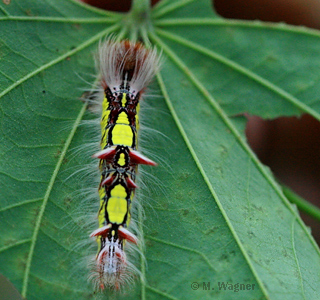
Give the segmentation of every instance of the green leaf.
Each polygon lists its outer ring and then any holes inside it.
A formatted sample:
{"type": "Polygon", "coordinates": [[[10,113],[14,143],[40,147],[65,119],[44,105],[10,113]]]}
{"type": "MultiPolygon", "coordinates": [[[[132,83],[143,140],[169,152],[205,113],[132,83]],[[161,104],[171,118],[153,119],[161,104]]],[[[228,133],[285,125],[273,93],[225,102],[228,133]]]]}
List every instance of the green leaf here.
{"type": "Polygon", "coordinates": [[[137,261],[147,282],[137,280],[131,291],[110,298],[128,299],[320,299],[320,260],[319,249],[297,212],[287,200],[271,174],[258,160],[246,143],[244,135],[245,119],[236,115],[244,112],[270,118],[308,113],[319,119],[319,32],[305,28],[262,23],[225,20],[213,13],[209,1],[162,1],[150,12],[153,28],[129,27],[131,16],[102,11],[73,1],[15,1],[8,5],[0,3],[0,62],[1,66],[0,79],[0,178],[1,186],[0,211],[0,270],[27,299],[91,299],[94,293],[87,279],[84,257],[95,252],[95,244],[89,249],[75,246],[78,241],[86,240],[88,233],[79,221],[78,214],[89,217],[88,207],[96,208],[95,201],[87,200],[79,191],[87,187],[93,189],[90,178],[76,174],[91,160],[90,156],[96,149],[86,142],[97,142],[88,127],[79,126],[82,119],[92,119],[85,104],[77,100],[93,81],[94,69],[93,55],[100,39],[111,33],[134,35],[147,30],[151,41],[163,50],[163,66],[149,92],[155,96],[145,100],[152,109],[146,110],[141,118],[149,127],[158,131],[142,131],[141,137],[146,136],[143,149],[159,159],[159,167],[149,168],[143,178],[148,190],[140,200],[144,208],[143,229],[147,267],[137,261]],[[245,289],[236,291],[237,283],[244,284],[245,289]],[[86,148],[86,155],[77,149],[82,146],[86,148]]]}

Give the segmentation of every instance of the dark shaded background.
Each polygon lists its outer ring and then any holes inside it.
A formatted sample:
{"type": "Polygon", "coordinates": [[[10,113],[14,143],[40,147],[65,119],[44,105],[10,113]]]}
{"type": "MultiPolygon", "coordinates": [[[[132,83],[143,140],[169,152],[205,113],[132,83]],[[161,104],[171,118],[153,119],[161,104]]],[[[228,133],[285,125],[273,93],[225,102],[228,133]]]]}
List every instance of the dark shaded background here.
{"type": "MultiPolygon", "coordinates": [[[[273,120],[264,120],[255,116],[248,117],[248,123],[246,131],[248,142],[263,163],[269,166],[279,181],[288,186],[294,191],[301,196],[319,207],[320,203],[320,123],[312,117],[308,115],[304,115],[299,118],[294,117],[290,118],[280,118],[273,120]]],[[[295,25],[302,25],[318,29],[320,29],[320,0],[215,0],[214,5],[217,12],[222,16],[226,18],[244,19],[253,20],[258,19],[263,21],[282,22],[295,25]]],[[[116,11],[128,11],[130,8],[131,0],[84,0],[84,2],[106,9],[116,11]]],[[[320,222],[301,212],[302,217],[307,225],[311,226],[313,235],[320,245],[320,222]]],[[[157,0],[151,1],[156,4],[157,0]]]]}

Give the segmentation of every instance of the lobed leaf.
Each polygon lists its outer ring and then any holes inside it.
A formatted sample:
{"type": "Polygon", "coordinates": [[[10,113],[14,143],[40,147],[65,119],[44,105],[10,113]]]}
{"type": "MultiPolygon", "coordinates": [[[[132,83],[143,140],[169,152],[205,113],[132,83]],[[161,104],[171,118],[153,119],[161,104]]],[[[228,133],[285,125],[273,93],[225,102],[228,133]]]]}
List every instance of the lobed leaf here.
{"type": "MultiPolygon", "coordinates": [[[[163,50],[163,66],[151,88],[153,94],[160,96],[147,98],[150,107],[141,118],[150,127],[160,132],[141,132],[142,139],[146,135],[144,149],[160,159],[159,166],[144,176],[149,191],[142,199],[145,212],[143,231],[145,236],[147,268],[141,267],[147,282],[139,281],[130,291],[112,298],[128,299],[319,299],[319,249],[297,212],[286,199],[270,172],[258,160],[246,143],[244,136],[245,119],[237,115],[244,112],[270,118],[308,113],[319,119],[319,52],[319,32],[304,28],[255,22],[232,21],[221,18],[212,11],[209,1],[161,1],[151,13],[155,31],[148,33],[153,43],[163,50]],[[235,291],[237,283],[245,284],[245,290],[235,291]]],[[[71,175],[90,161],[90,155],[85,157],[73,150],[92,139],[87,127],[80,126],[81,120],[92,118],[85,104],[77,100],[93,81],[94,69],[93,55],[101,38],[111,33],[119,33],[125,26],[126,15],[105,12],[73,1],[16,1],[8,5],[0,3],[0,68],[0,180],[2,189],[0,200],[0,271],[29,299],[92,299],[93,293],[84,268],[75,273],[75,268],[90,251],[75,247],[76,242],[87,236],[76,217],[82,206],[83,197],[75,192],[91,184],[85,178],[71,175]]]]}

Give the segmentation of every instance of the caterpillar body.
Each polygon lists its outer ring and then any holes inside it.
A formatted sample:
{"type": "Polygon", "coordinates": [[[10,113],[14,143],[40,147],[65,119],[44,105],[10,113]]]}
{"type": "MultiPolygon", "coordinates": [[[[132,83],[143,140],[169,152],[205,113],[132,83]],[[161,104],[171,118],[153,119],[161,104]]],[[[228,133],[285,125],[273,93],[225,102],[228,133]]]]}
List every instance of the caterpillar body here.
{"type": "Polygon", "coordinates": [[[95,237],[98,245],[98,249],[91,277],[97,289],[120,289],[121,286],[132,278],[135,268],[130,268],[131,263],[127,261],[126,248],[126,243],[138,244],[138,237],[130,231],[129,225],[131,217],[131,207],[134,195],[134,191],[137,187],[136,182],[136,175],[139,164],[153,165],[157,164],[137,151],[138,143],[139,117],[140,101],[143,94],[158,68],[159,59],[155,49],[146,49],[142,44],[126,41],[118,42],[113,39],[109,39],[100,45],[98,59],[100,85],[103,93],[101,120],[101,150],[92,156],[99,159],[99,169],[101,173],[100,183],[98,189],[100,201],[98,216],[99,227],[91,233],[90,237],[95,237]]]}

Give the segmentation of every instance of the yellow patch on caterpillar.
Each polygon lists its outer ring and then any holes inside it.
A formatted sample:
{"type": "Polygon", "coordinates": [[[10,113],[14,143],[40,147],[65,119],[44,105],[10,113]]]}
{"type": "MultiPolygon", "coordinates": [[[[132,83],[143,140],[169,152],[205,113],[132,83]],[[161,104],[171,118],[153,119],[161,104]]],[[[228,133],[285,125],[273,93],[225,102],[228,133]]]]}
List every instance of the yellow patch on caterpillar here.
{"type": "Polygon", "coordinates": [[[108,124],[109,118],[110,110],[108,110],[109,104],[108,100],[105,96],[102,105],[102,110],[101,125],[101,132],[103,133],[108,124]]]}
{"type": "Polygon", "coordinates": [[[124,93],[123,92],[122,103],[122,107],[125,107],[127,103],[126,95],[128,94],[124,93]]]}
{"type": "Polygon", "coordinates": [[[134,135],[132,129],[129,125],[120,124],[116,124],[113,129],[112,132],[112,138],[111,138],[113,145],[122,145],[126,146],[131,147],[134,141],[134,135]]]}
{"type": "Polygon", "coordinates": [[[130,123],[128,117],[128,116],[125,112],[121,112],[118,117],[117,122],[116,120],[116,124],[122,124],[129,125],[130,123]]]}
{"type": "Polygon", "coordinates": [[[118,163],[120,166],[125,166],[126,162],[125,159],[125,157],[124,153],[121,153],[119,158],[118,163]]]}
{"type": "Polygon", "coordinates": [[[110,194],[110,198],[108,199],[107,206],[107,211],[110,222],[118,224],[122,224],[124,220],[127,213],[128,207],[126,198],[127,194],[125,189],[122,185],[118,184],[119,185],[114,186],[111,191],[110,194]]]}

